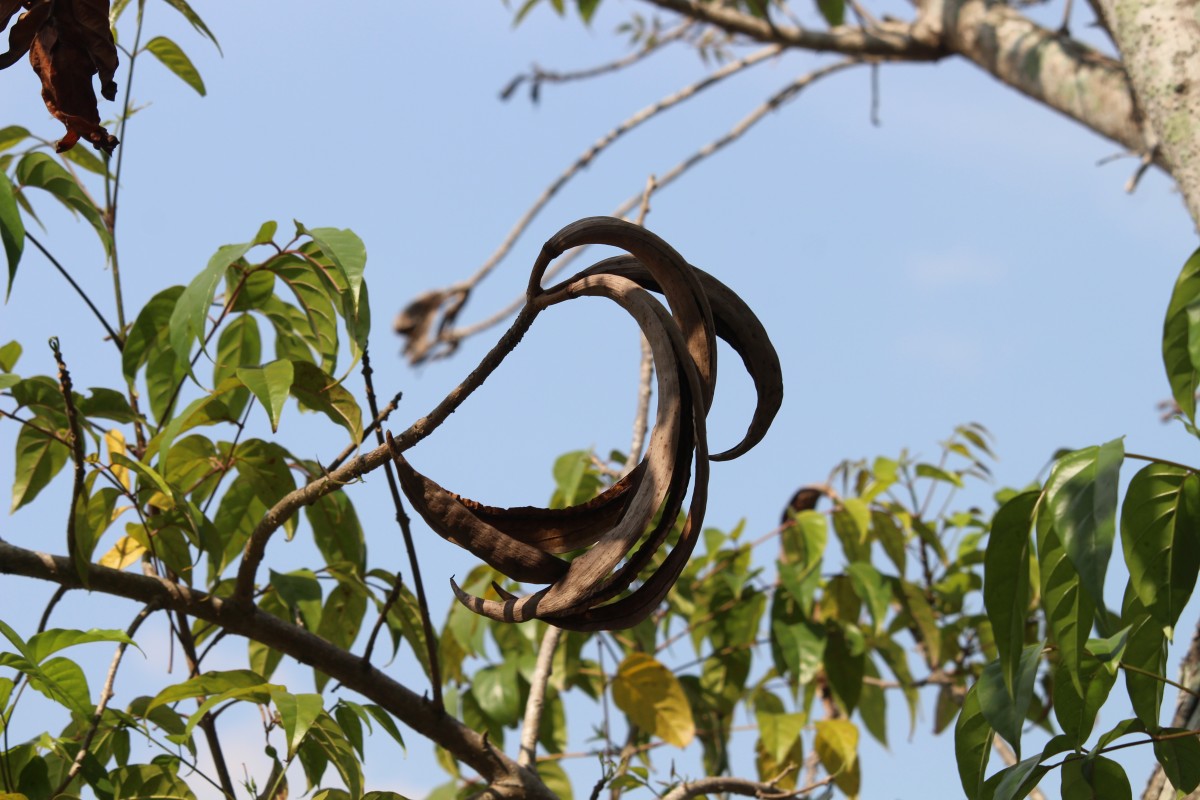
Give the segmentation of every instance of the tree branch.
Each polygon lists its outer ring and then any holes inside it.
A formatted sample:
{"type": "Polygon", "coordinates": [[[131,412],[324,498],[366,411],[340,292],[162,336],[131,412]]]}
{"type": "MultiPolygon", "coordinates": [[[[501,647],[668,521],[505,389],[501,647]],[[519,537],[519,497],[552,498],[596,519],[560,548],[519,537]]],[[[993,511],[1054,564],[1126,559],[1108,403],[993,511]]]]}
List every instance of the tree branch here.
{"type": "Polygon", "coordinates": [[[708,794],[728,793],[773,800],[783,800],[800,797],[832,782],[833,777],[829,776],[792,791],[782,791],[772,784],[740,778],[721,776],[714,776],[681,783],[662,796],[661,800],[682,800],[708,794]]]}
{"type": "Polygon", "coordinates": [[[537,743],[545,701],[548,682],[551,675],[554,654],[563,632],[560,628],[548,625],[540,646],[527,700],[521,736],[518,764],[528,767],[535,763],[537,743]]]}
{"type": "Polygon", "coordinates": [[[724,4],[701,2],[697,0],[645,0],[651,4],[670,10],[695,20],[711,24],[733,34],[739,34],[758,41],[778,44],[790,48],[857,56],[877,56],[910,61],[933,61],[946,55],[936,41],[924,36],[917,25],[898,21],[883,21],[868,28],[842,25],[830,30],[809,29],[797,26],[783,26],[743,12],[724,4]]]}
{"type": "MultiPolygon", "coordinates": [[[[525,796],[534,800],[555,800],[532,770],[525,769],[490,745],[478,734],[423,697],[373,667],[364,667],[360,658],[298,626],[270,615],[253,606],[228,601],[161,578],[124,572],[91,564],[87,569],[90,590],[159,606],[219,625],[231,633],[259,642],[317,669],[386,709],[416,732],[442,746],[486,779],[497,797],[525,796]]],[[[33,551],[0,540],[0,574],[20,575],[78,589],[84,586],[66,558],[33,551]]]]}

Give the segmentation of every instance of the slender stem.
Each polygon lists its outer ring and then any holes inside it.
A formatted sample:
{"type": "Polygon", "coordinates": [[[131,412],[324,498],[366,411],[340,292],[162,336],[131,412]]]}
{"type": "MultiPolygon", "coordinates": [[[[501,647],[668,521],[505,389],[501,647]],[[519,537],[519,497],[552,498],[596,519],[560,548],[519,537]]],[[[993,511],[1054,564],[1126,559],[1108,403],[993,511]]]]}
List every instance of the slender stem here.
{"type": "Polygon", "coordinates": [[[536,748],[546,696],[548,682],[552,672],[554,654],[562,635],[562,629],[549,624],[540,645],[534,672],[531,679],[530,691],[526,705],[517,764],[530,767],[536,761],[536,748]]]}
{"type": "MultiPolygon", "coordinates": [[[[101,694],[88,729],[84,736],[79,749],[66,775],[50,797],[57,797],[64,792],[80,771],[99,727],[105,710],[114,693],[113,688],[117,672],[129,643],[121,642],[118,646],[111,662],[101,694]]],[[[157,608],[157,604],[149,604],[142,609],[127,628],[125,636],[132,638],[142,624],[157,608]]]]}
{"type": "MultiPolygon", "coordinates": [[[[204,732],[223,792],[229,800],[235,800],[235,789],[224,756],[220,740],[214,720],[210,714],[205,714],[197,724],[204,732]]],[[[200,674],[200,663],[196,653],[194,640],[186,613],[176,610],[177,633],[187,661],[189,670],[189,677],[194,678],[200,674]]],[[[202,702],[204,698],[198,698],[198,702],[202,702]]]]}
{"type": "Polygon", "coordinates": [[[33,430],[46,437],[54,440],[70,448],[71,444],[69,440],[64,438],[53,431],[43,428],[29,420],[20,417],[10,412],[0,409],[0,416],[11,419],[33,430]]]}
{"type": "MultiPolygon", "coordinates": [[[[397,407],[402,397],[402,392],[397,392],[388,404],[383,407],[363,432],[363,440],[378,429],[390,416],[397,407]]],[[[336,469],[361,446],[362,441],[351,443],[325,467],[325,472],[331,472],[336,469]]]]}
{"type": "Polygon", "coordinates": [[[1119,661],[1119,666],[1129,671],[1150,677],[1173,687],[1189,695],[1196,697],[1200,697],[1200,692],[1183,685],[1164,676],[1142,669],[1123,661],[1119,661]]]}
{"type": "MultiPolygon", "coordinates": [[[[436,706],[443,709],[442,685],[436,635],[429,610],[409,518],[405,510],[397,480],[390,461],[384,463],[384,470],[395,511],[395,518],[401,530],[410,567],[424,631],[433,699],[436,706]]],[[[368,349],[364,347],[362,359],[362,369],[368,405],[373,418],[381,418],[373,386],[372,371],[368,349]]],[[[382,429],[377,427],[375,433],[377,443],[381,446],[386,445],[382,429]]],[[[394,588],[401,586],[398,574],[394,588]]]]}
{"type": "Polygon", "coordinates": [[[37,632],[40,633],[44,631],[48,625],[51,614],[58,604],[69,590],[66,586],[59,586],[53,594],[44,611],[38,625],[37,632]]]}
{"type": "Polygon", "coordinates": [[[364,664],[369,664],[379,634],[391,609],[399,598],[403,584],[401,576],[397,574],[383,605],[380,609],[378,617],[369,636],[362,658],[364,664]]]}
{"type": "Polygon", "coordinates": [[[1156,457],[1127,452],[1124,457],[1128,458],[1162,464],[1168,466],[1173,466],[1187,471],[1193,473],[1200,473],[1199,469],[1184,464],[1156,457]]]}
{"type": "Polygon", "coordinates": [[[267,544],[274,532],[302,506],[338,489],[347,483],[381,466],[391,458],[391,444],[402,451],[412,447],[430,434],[474,392],[478,389],[521,340],[541,309],[532,304],[525,307],[508,330],[474,370],[427,415],[418,420],[391,442],[378,447],[282,498],[265,514],[248,539],[238,573],[234,593],[231,600],[235,604],[248,603],[252,597],[257,570],[264,556],[267,544]]]}
{"type": "Polygon", "coordinates": [[[100,323],[119,350],[123,349],[124,339],[116,332],[86,293],[73,278],[62,264],[49,252],[37,238],[28,232],[26,232],[25,238],[32,243],[59,272],[82,299],[100,323]]]}
{"type": "Polygon", "coordinates": [[[115,234],[124,154],[127,148],[127,129],[132,103],[132,91],[134,72],[143,29],[143,6],[139,5],[136,21],[134,40],[128,59],[129,63],[125,85],[125,94],[120,127],[120,136],[121,144],[118,150],[116,168],[114,172],[110,200],[106,215],[106,224],[112,238],[112,251],[110,261],[113,279],[118,324],[123,332],[126,323],[119,267],[118,251],[115,234]]]}

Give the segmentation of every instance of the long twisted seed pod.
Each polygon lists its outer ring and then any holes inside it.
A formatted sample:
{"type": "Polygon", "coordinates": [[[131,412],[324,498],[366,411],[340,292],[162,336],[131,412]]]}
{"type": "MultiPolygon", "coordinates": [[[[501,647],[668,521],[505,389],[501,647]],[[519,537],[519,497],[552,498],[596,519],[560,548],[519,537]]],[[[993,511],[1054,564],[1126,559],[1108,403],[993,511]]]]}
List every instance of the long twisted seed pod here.
{"type": "Polygon", "coordinates": [[[418,512],[439,535],[466,548],[511,579],[546,586],[522,597],[493,584],[500,601],[470,595],[450,580],[458,599],[473,611],[498,620],[521,622],[537,618],[570,630],[622,629],[639,623],[661,603],[681,573],[696,544],[706,508],[709,461],[740,456],[762,439],[782,402],[782,378],[777,355],[760,321],[735,292],[712,276],[691,266],[667,243],[641,227],[614,218],[593,217],[569,225],[548,240],[533,267],[526,298],[534,312],[587,295],[610,299],[632,316],[651,345],[658,385],[658,405],[654,428],[643,459],[628,475],[590,501],[564,509],[489,507],[454,494],[415,471],[389,437],[402,486],[418,512]],[[717,337],[727,341],[740,356],[755,385],[758,401],[745,436],[735,447],[709,457],[705,418],[715,392],[717,337]],[[606,244],[624,248],[630,255],[607,259],[548,289],[540,285],[549,262],[569,248],[587,244],[606,244]],[[695,480],[687,514],[678,542],[651,574],[643,575],[669,537],[690,486],[694,461],[695,480]],[[556,555],[589,548],[568,563],[556,555]],[[669,310],[649,293],[661,293],[671,306],[669,310]]]}

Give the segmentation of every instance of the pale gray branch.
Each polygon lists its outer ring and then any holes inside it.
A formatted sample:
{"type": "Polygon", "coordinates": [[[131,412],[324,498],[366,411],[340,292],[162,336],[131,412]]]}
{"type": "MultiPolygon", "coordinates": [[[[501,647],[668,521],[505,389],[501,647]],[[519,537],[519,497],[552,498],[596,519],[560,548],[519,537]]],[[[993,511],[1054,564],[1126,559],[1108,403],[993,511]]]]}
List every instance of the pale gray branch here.
{"type": "Polygon", "coordinates": [[[526,705],[517,764],[528,767],[535,763],[537,743],[546,696],[548,682],[551,675],[554,654],[563,632],[562,629],[549,625],[542,639],[526,705]]]}

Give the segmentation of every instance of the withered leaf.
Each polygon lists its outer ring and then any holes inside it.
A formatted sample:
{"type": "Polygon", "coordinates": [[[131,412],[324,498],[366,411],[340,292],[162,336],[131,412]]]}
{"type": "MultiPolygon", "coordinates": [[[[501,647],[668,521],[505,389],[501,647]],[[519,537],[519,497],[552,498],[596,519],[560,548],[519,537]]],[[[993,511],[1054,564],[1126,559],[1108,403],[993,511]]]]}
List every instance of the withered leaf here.
{"type": "MultiPolygon", "coordinates": [[[[102,95],[109,100],[115,99],[117,88],[114,76],[118,65],[117,49],[109,25],[109,0],[35,0],[26,13],[22,14],[9,32],[9,50],[0,57],[0,68],[9,67],[28,51],[32,67],[42,83],[42,97],[50,113],[66,126],[67,132],[57,146],[59,153],[69,149],[81,138],[92,144],[96,149],[111,153],[118,142],[101,124],[92,77],[99,74],[102,95]]],[[[0,0],[0,21],[5,27],[20,4],[8,0],[0,0]]]]}

